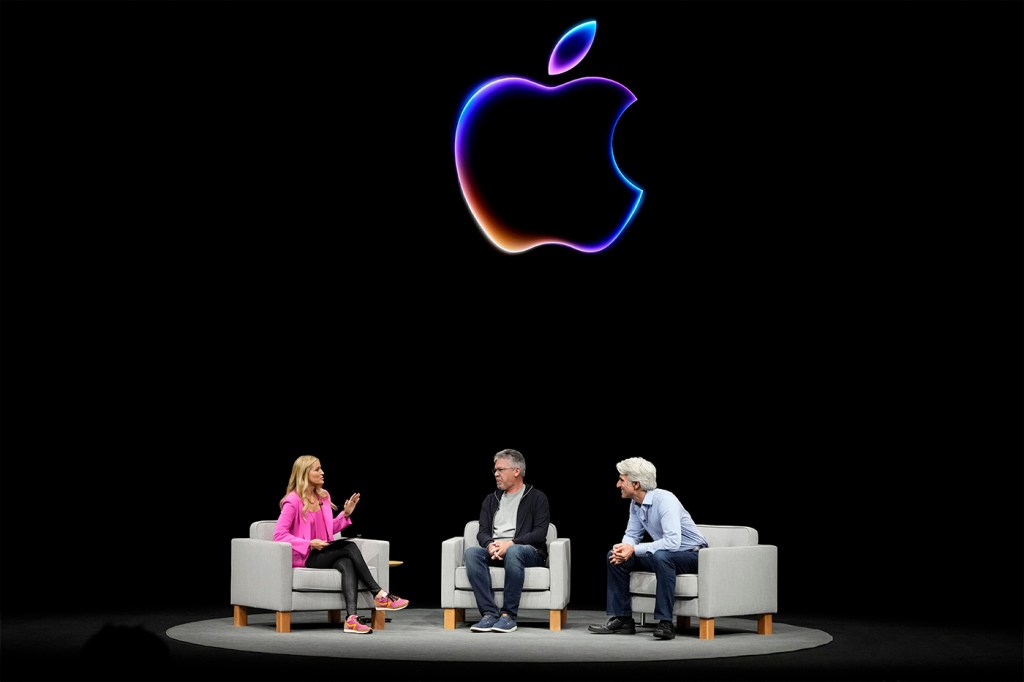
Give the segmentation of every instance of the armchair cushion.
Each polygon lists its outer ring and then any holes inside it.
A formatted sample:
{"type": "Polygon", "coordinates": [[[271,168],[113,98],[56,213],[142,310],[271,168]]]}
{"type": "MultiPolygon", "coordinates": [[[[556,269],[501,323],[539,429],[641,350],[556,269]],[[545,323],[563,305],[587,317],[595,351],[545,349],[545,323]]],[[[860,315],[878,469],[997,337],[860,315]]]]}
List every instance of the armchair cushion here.
{"type": "MultiPolygon", "coordinates": [[[[524,591],[549,590],[551,586],[551,573],[548,567],[529,567],[525,569],[524,591]]],[[[456,569],[455,576],[455,589],[472,590],[465,566],[461,566],[456,569]]],[[[491,581],[496,591],[502,590],[504,581],[504,569],[500,567],[490,567],[491,581]]]]}

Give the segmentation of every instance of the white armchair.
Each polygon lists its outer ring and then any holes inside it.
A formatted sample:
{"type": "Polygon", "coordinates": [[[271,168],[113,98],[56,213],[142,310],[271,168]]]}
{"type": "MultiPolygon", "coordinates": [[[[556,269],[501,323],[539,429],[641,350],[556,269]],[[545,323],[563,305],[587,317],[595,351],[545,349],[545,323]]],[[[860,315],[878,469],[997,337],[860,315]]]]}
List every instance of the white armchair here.
{"type": "MultiPolygon", "coordinates": [[[[570,594],[570,538],[558,538],[555,524],[550,524],[546,540],[548,552],[547,566],[526,568],[524,587],[520,603],[520,610],[545,610],[549,612],[549,630],[558,631],[566,624],[570,594]]],[[[467,523],[463,535],[450,538],[442,542],[441,588],[441,605],[444,615],[444,629],[454,629],[457,624],[465,621],[465,609],[478,609],[464,563],[464,551],[466,547],[476,545],[479,521],[475,520],[467,523]]],[[[501,587],[504,583],[504,568],[492,566],[490,570],[496,603],[499,607],[503,604],[501,587]]]]}
{"type": "MultiPolygon", "coordinates": [[[[341,623],[341,612],[345,606],[342,590],[342,574],[334,569],[292,568],[292,549],[290,543],[273,541],[275,520],[264,520],[251,523],[249,538],[232,538],[231,543],[231,603],[234,609],[234,626],[247,626],[249,609],[264,609],[276,611],[276,632],[290,633],[292,611],[326,610],[329,623],[341,623]]],[[[347,538],[358,546],[371,573],[383,589],[388,589],[390,545],[389,541],[359,538],[347,538]]],[[[384,629],[386,612],[374,610],[373,595],[361,583],[357,592],[358,607],[372,610],[374,630],[384,629]]],[[[342,539],[340,532],[334,539],[342,539]]]]}
{"type": "MultiPolygon", "coordinates": [[[[690,617],[699,617],[699,639],[714,639],[714,618],[721,617],[757,615],[757,633],[764,635],[772,635],[772,615],[777,612],[777,546],[758,544],[758,534],[755,529],[743,526],[697,525],[710,545],[698,551],[698,574],[681,574],[676,577],[673,611],[677,632],[690,627],[690,617]]],[[[654,572],[634,571],[630,577],[631,605],[634,615],[641,614],[641,621],[655,610],[656,579],[654,572]]]]}

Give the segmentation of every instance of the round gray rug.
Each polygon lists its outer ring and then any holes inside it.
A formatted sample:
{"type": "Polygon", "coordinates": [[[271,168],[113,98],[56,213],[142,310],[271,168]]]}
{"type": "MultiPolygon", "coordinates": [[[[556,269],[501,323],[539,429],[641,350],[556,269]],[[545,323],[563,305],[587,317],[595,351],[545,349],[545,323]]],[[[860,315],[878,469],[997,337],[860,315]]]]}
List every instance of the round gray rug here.
{"type": "Polygon", "coordinates": [[[386,658],[399,660],[469,662],[486,661],[507,656],[510,640],[516,644],[517,662],[611,662],[645,660],[651,661],[761,655],[809,649],[830,643],[833,637],[824,631],[774,622],[772,636],[757,635],[755,619],[721,618],[715,620],[715,639],[699,640],[695,617],[689,630],[679,632],[674,640],[664,641],[653,638],[653,628],[639,628],[635,636],[589,634],[587,625],[606,622],[607,616],[601,611],[569,611],[568,623],[561,631],[549,632],[546,612],[523,611],[515,633],[473,633],[468,622],[453,630],[444,630],[441,609],[407,609],[389,614],[391,619],[384,628],[367,635],[344,634],[340,625],[328,625],[326,611],[293,612],[291,633],[276,633],[273,613],[250,614],[248,627],[235,627],[231,617],[191,622],[169,628],[165,633],[173,639],[198,645],[253,652],[302,656],[357,658],[386,658]]]}

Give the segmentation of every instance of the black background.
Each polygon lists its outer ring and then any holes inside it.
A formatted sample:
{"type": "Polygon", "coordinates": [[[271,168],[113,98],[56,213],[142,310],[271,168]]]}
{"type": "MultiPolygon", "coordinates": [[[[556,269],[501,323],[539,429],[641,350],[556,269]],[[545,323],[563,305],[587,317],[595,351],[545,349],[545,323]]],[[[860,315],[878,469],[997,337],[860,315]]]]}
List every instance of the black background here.
{"type": "Polygon", "coordinates": [[[229,614],[229,539],[247,535],[250,521],[275,518],[294,457],[317,454],[334,497],[363,493],[352,531],[392,542],[392,590],[423,607],[439,607],[439,544],[477,516],[494,451],[511,446],[526,454],[527,480],[548,492],[559,534],[573,538],[573,608],[604,608],[604,551],[621,537],[627,511],[615,488],[617,460],[644,455],[699,523],[751,525],[780,550],[780,610],[897,620],[971,614],[1021,624],[1021,8],[1018,2],[726,2],[6,3],[1,5],[3,38],[3,610],[11,612],[222,604],[229,614]],[[463,202],[453,160],[454,125],[467,95],[492,77],[516,74],[548,84],[547,57],[561,33],[589,18],[598,22],[595,44],[569,77],[600,75],[622,82],[638,97],[616,129],[616,159],[647,195],[631,226],[609,249],[591,256],[551,245],[509,256],[485,240],[463,202]]]}

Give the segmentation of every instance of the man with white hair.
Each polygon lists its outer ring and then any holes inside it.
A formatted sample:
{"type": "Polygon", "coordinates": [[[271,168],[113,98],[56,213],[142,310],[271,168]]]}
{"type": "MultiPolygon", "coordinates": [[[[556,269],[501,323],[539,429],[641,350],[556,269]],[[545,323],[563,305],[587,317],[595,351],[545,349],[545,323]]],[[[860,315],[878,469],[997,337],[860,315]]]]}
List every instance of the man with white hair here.
{"type": "Polygon", "coordinates": [[[655,638],[669,640],[675,637],[672,608],[676,574],[698,573],[698,549],[709,546],[690,515],[673,493],[657,487],[655,466],[644,458],[634,457],[620,461],[616,466],[620,475],[616,486],[620,489],[622,498],[630,500],[628,524],[621,542],[614,545],[608,553],[606,614],[610,617],[604,625],[589,625],[589,631],[598,634],[635,634],[636,628],[632,614],[629,584],[631,571],[650,571],[656,574],[655,617],[658,621],[653,634],[655,638]],[[643,542],[645,533],[650,535],[652,542],[643,542]]]}

